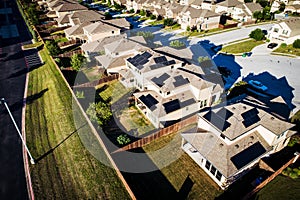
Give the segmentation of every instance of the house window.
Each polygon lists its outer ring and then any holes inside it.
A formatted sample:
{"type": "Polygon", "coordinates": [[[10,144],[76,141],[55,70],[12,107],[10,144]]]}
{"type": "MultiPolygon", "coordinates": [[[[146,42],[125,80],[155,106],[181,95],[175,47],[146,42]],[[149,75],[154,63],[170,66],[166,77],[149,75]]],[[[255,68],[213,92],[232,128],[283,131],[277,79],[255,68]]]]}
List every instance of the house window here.
{"type": "Polygon", "coordinates": [[[112,31],[112,34],[114,34],[114,31],[112,31]]]}
{"type": "Polygon", "coordinates": [[[278,33],[279,31],[279,29],[278,28],[274,28],[274,32],[278,33]]]}
{"type": "Polygon", "coordinates": [[[213,166],[212,166],[210,171],[214,176],[216,172],[216,168],[213,166]]]}
{"type": "Polygon", "coordinates": [[[288,34],[288,30],[283,30],[282,34],[287,35],[288,34]]]}
{"type": "Polygon", "coordinates": [[[188,109],[190,108],[186,107],[186,111],[190,110],[188,109]]]}
{"type": "Polygon", "coordinates": [[[116,51],[116,55],[119,55],[118,51],[117,53],[116,51]]]}
{"type": "Polygon", "coordinates": [[[207,159],[206,162],[205,166],[209,171],[211,164],[207,159]]]}
{"type": "Polygon", "coordinates": [[[204,106],[208,105],[207,104],[207,100],[204,100],[204,106]]]}
{"type": "Polygon", "coordinates": [[[222,175],[219,171],[217,171],[216,176],[217,180],[221,181],[222,175]]]}
{"type": "Polygon", "coordinates": [[[203,106],[203,101],[201,101],[200,106],[201,109],[203,106]]]}

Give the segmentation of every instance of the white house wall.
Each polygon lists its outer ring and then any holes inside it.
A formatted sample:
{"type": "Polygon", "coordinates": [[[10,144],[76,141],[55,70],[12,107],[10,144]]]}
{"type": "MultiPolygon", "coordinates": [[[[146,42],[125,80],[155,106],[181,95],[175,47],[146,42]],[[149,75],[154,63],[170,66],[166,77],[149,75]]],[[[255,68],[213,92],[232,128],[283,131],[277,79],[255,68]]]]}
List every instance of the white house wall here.
{"type": "Polygon", "coordinates": [[[164,116],[159,118],[160,121],[166,121],[177,120],[189,115],[197,111],[198,109],[199,111],[199,103],[194,103],[194,104],[184,107],[173,112],[169,113],[164,116]]]}

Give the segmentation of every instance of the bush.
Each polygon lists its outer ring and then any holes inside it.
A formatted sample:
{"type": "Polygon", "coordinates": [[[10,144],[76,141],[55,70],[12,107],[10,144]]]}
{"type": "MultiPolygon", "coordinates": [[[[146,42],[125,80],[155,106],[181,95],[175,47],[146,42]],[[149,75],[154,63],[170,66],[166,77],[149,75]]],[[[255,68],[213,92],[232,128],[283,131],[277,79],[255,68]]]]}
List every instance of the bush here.
{"type": "Polygon", "coordinates": [[[176,48],[180,48],[185,47],[185,43],[181,41],[177,40],[174,40],[170,42],[170,46],[176,48]]]}
{"type": "Polygon", "coordinates": [[[191,30],[190,26],[187,26],[186,31],[190,32],[189,31],[191,30]]]}
{"type": "Polygon", "coordinates": [[[300,39],[298,39],[293,42],[293,47],[296,48],[300,48],[300,39]]]}
{"type": "Polygon", "coordinates": [[[145,10],[140,10],[139,14],[142,16],[145,16],[146,14],[145,10]]]}
{"type": "Polygon", "coordinates": [[[287,47],[287,44],[286,43],[282,43],[280,46],[280,47],[285,48],[287,47]]]}
{"type": "Polygon", "coordinates": [[[151,13],[150,18],[151,20],[155,20],[156,18],[156,16],[152,14],[151,13]]]}
{"type": "Polygon", "coordinates": [[[260,29],[256,29],[252,31],[249,35],[249,37],[255,39],[256,41],[260,41],[264,39],[265,37],[265,36],[262,30],[260,29]]]}
{"type": "Polygon", "coordinates": [[[48,39],[45,43],[45,45],[49,52],[51,56],[55,56],[59,54],[60,52],[60,50],[56,42],[52,40],[49,41],[48,39]]]}
{"type": "Polygon", "coordinates": [[[167,18],[163,20],[164,26],[172,26],[174,23],[173,19],[167,18]]]}
{"type": "Polygon", "coordinates": [[[125,134],[121,134],[123,135],[119,135],[117,138],[117,142],[121,145],[124,145],[130,142],[130,138],[127,138],[129,137],[125,134]]]}

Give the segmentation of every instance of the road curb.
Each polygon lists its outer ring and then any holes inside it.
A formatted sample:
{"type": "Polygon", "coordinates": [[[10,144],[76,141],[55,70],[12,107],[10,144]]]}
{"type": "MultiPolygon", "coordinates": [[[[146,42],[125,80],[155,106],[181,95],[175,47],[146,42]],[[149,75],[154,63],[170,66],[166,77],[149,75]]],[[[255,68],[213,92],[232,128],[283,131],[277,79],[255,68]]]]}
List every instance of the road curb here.
{"type": "MultiPolygon", "coordinates": [[[[26,149],[24,145],[22,145],[23,158],[24,164],[25,175],[27,188],[28,194],[30,200],[34,200],[34,193],[33,191],[31,178],[29,165],[27,153],[26,149]]],[[[26,73],[25,84],[23,99],[22,114],[22,136],[26,144],[26,132],[25,128],[26,106],[26,102],[28,87],[29,77],[29,73],[26,73]]],[[[28,66],[25,67],[28,69],[28,66]]]]}

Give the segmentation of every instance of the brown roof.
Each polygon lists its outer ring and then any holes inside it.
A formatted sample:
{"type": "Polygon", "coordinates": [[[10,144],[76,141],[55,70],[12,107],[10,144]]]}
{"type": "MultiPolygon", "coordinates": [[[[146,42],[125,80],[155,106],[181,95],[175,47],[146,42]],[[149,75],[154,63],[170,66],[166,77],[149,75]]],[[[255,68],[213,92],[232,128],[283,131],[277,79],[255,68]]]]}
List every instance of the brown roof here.
{"type": "Polygon", "coordinates": [[[77,21],[80,23],[87,22],[93,22],[101,20],[104,16],[97,12],[98,11],[90,10],[86,10],[82,11],[74,12],[71,16],[70,14],[70,18],[74,21],[76,20],[77,21]]]}
{"type": "Polygon", "coordinates": [[[64,3],[56,7],[55,8],[54,10],[58,12],[76,11],[83,10],[88,10],[88,8],[78,3],[64,3]]]}

